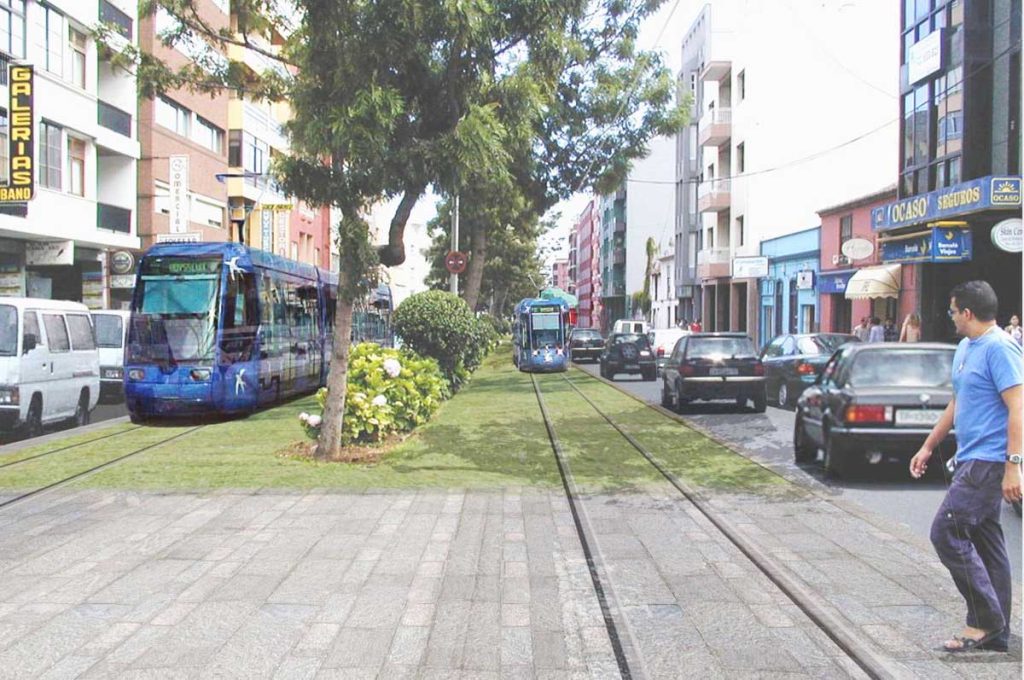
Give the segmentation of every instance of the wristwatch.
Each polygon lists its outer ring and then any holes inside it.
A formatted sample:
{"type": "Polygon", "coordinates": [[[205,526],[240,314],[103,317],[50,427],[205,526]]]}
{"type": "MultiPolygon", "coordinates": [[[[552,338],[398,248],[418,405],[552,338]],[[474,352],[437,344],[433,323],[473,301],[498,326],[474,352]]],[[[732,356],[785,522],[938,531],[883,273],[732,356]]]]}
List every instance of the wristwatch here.
{"type": "Polygon", "coordinates": [[[1006,460],[1010,463],[1020,465],[1024,459],[1021,454],[1007,454],[1006,460]]]}

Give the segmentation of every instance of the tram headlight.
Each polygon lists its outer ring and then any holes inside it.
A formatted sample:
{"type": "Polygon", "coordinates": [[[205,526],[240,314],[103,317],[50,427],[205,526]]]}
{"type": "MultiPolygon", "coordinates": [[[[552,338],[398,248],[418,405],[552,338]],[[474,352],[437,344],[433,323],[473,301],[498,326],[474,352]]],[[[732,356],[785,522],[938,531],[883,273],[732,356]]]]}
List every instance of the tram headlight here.
{"type": "Polygon", "coordinates": [[[128,371],[128,376],[129,380],[136,381],[142,381],[145,377],[145,371],[141,369],[132,369],[128,371]]]}
{"type": "Polygon", "coordinates": [[[192,369],[190,372],[190,376],[192,380],[199,382],[204,382],[209,381],[211,374],[210,369],[192,369]]]}
{"type": "Polygon", "coordinates": [[[12,387],[0,387],[0,404],[5,405],[19,405],[19,389],[16,385],[12,387]]]}

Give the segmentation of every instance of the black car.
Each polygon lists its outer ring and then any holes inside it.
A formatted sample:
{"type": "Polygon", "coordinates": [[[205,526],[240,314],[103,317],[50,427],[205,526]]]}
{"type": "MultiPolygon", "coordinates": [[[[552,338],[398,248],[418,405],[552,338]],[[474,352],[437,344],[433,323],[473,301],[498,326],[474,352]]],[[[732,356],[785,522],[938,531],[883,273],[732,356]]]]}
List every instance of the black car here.
{"type": "Polygon", "coordinates": [[[805,389],[815,381],[823,366],[837,349],[844,344],[851,342],[860,342],[859,337],[849,334],[823,333],[812,334],[785,334],[777,336],[765,347],[760,357],[764,365],[766,386],[769,397],[780,407],[791,407],[805,389]]]}
{"type": "MultiPolygon", "coordinates": [[[[826,470],[837,476],[848,476],[867,463],[898,462],[906,464],[923,443],[952,398],[951,370],[955,346],[935,343],[898,343],[872,344],[846,344],[828,360],[819,377],[799,398],[794,426],[794,456],[797,463],[814,461],[819,448],[824,449],[826,470]]],[[[940,446],[940,456],[943,460],[955,451],[955,440],[951,435],[940,446]]]]}
{"type": "Polygon", "coordinates": [[[571,353],[571,357],[574,362],[582,362],[584,359],[597,362],[604,348],[605,341],[599,330],[593,329],[575,329],[571,332],[569,344],[571,353]]]}
{"type": "Polygon", "coordinates": [[[767,397],[765,389],[764,368],[751,338],[743,333],[695,333],[683,337],[677,342],[662,372],[662,405],[682,412],[690,401],[703,400],[732,399],[742,408],[751,399],[756,412],[765,412],[767,397]]]}
{"type": "Polygon", "coordinates": [[[646,382],[656,380],[656,367],[654,354],[646,335],[637,333],[614,333],[609,336],[599,357],[601,376],[614,381],[614,376],[621,373],[634,374],[640,374],[646,382]]]}

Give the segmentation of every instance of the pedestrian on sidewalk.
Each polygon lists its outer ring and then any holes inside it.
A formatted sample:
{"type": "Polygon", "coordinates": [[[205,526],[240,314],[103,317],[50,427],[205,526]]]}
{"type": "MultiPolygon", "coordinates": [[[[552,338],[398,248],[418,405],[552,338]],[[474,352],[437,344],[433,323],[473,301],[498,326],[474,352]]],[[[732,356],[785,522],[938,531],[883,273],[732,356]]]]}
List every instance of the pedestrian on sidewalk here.
{"type": "Polygon", "coordinates": [[[906,317],[901,330],[899,341],[913,343],[921,341],[921,321],[920,316],[916,313],[912,313],[906,317]]]}
{"type": "Polygon", "coordinates": [[[869,333],[869,317],[865,316],[861,320],[859,325],[855,326],[852,330],[852,334],[856,336],[861,342],[867,342],[869,333]]]}
{"type": "Polygon", "coordinates": [[[1024,345],[1024,331],[1021,326],[1019,316],[1015,314],[1011,316],[1009,325],[1004,329],[1018,345],[1024,345]]]}
{"type": "Polygon", "coordinates": [[[1010,628],[1012,592],[1010,564],[1000,521],[1002,499],[1012,502],[1021,500],[1021,455],[1024,361],[1021,347],[996,325],[997,297],[991,286],[983,281],[970,281],[954,287],[948,311],[959,335],[965,336],[955,351],[952,372],[954,397],[909,466],[912,477],[921,478],[935,449],[955,425],[957,443],[956,466],[949,488],[931,526],[931,541],[967,604],[966,628],[942,645],[947,652],[962,652],[977,649],[1007,651],[1010,628]]]}
{"type": "Polygon", "coordinates": [[[884,328],[881,323],[881,320],[877,317],[871,317],[871,325],[868,334],[867,343],[885,342],[885,337],[884,328]]]}

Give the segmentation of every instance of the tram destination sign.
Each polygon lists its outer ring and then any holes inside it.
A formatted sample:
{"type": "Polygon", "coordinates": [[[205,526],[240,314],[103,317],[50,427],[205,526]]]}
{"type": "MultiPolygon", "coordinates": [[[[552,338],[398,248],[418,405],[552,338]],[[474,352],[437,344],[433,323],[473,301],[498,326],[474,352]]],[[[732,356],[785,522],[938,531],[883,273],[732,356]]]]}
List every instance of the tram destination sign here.
{"type": "Polygon", "coordinates": [[[0,204],[17,203],[26,203],[34,197],[34,181],[35,171],[33,150],[35,145],[33,100],[34,94],[34,72],[32,66],[10,64],[8,73],[9,91],[9,161],[8,184],[0,185],[0,204]]]}
{"type": "Polygon", "coordinates": [[[143,259],[142,275],[206,275],[217,274],[221,265],[221,259],[157,258],[143,259]]]}
{"type": "Polygon", "coordinates": [[[944,220],[955,219],[967,214],[989,210],[1021,210],[1021,177],[987,176],[927,193],[907,198],[872,209],[871,222],[873,231],[882,231],[944,220]]]}
{"type": "Polygon", "coordinates": [[[551,304],[553,305],[535,305],[530,308],[531,313],[558,313],[561,311],[561,307],[558,305],[551,304]]]}

